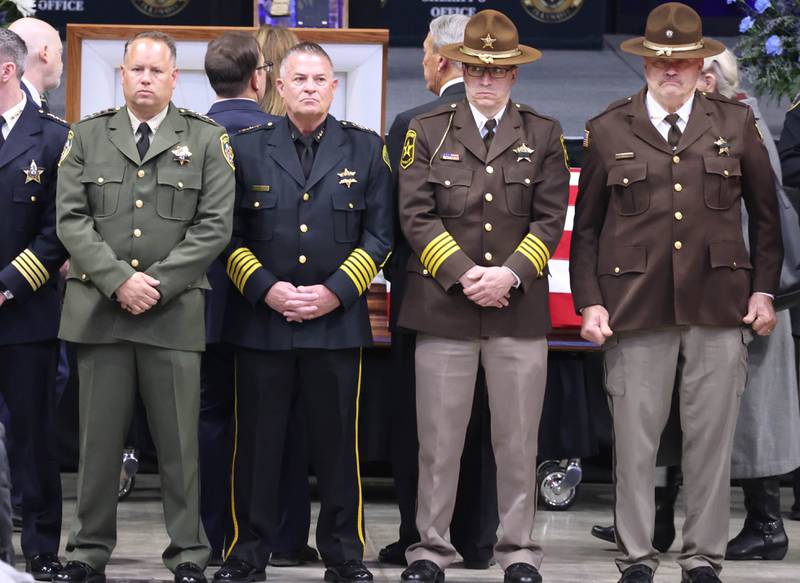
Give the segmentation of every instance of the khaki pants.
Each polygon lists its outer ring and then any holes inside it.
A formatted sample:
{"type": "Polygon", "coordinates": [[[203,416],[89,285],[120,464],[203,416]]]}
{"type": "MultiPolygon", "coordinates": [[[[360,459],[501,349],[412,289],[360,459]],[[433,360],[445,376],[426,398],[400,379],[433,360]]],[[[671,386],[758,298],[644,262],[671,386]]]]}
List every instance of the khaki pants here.
{"type": "Polygon", "coordinates": [[[531,537],[536,506],[536,459],[538,443],[538,431],[546,384],[547,344],[545,338],[525,339],[504,337],[474,340],[455,340],[420,334],[417,338],[416,360],[417,415],[419,444],[419,481],[416,523],[422,541],[408,548],[407,561],[430,560],[444,569],[456,559],[456,551],[446,536],[452,518],[466,429],[470,416],[478,365],[482,365],[485,370],[491,416],[491,434],[497,469],[497,493],[499,517],[503,532],[494,549],[495,559],[503,569],[514,563],[523,562],[539,566],[542,560],[541,548],[531,537]]]}
{"type": "Polygon", "coordinates": [[[615,522],[618,544],[623,556],[616,561],[621,571],[637,562],[656,569],[658,565],[657,551],[652,547],[655,511],[653,494],[656,457],[660,438],[668,417],[676,376],[683,434],[682,461],[686,518],[683,529],[683,547],[677,561],[685,571],[702,566],[710,566],[719,572],[728,540],[731,452],[740,398],[745,386],[747,363],[747,345],[752,338],[751,330],[734,327],[709,327],[689,326],[643,331],[616,333],[604,346],[606,384],[613,421],[614,440],[615,522]]]}

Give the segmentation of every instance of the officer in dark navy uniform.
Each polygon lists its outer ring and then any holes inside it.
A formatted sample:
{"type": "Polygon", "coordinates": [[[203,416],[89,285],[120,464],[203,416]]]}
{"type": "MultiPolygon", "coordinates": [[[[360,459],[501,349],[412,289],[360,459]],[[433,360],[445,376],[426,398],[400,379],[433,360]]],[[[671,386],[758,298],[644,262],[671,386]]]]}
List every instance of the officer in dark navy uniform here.
{"type": "Polygon", "coordinates": [[[234,524],[237,530],[224,567],[215,574],[215,581],[262,581],[277,524],[279,472],[292,402],[298,398],[307,416],[311,458],[318,478],[321,506],[317,529],[317,546],[326,566],[326,581],[372,581],[372,576],[362,562],[365,543],[357,439],[362,347],[372,342],[365,292],[390,252],[392,240],[391,178],[380,138],[373,132],[328,115],[336,84],[330,59],[319,45],[302,42],[289,50],[283,61],[277,87],[287,106],[288,117],[242,132],[232,140],[237,156],[237,194],[234,235],[228,250],[227,272],[240,294],[230,296],[226,314],[224,338],[237,346],[236,435],[234,466],[234,524]]]}
{"type": "Polygon", "coordinates": [[[66,122],[37,108],[19,88],[26,55],[25,43],[14,33],[0,28],[0,183],[4,184],[0,192],[0,391],[10,411],[11,423],[9,429],[12,466],[23,475],[14,480],[22,487],[23,511],[22,550],[26,558],[26,568],[39,580],[48,580],[62,568],[57,556],[61,527],[61,493],[59,469],[52,445],[53,388],[57,358],[57,335],[60,301],[56,286],[59,267],[67,257],[55,233],[55,196],[58,159],[68,132],[66,122]]]}

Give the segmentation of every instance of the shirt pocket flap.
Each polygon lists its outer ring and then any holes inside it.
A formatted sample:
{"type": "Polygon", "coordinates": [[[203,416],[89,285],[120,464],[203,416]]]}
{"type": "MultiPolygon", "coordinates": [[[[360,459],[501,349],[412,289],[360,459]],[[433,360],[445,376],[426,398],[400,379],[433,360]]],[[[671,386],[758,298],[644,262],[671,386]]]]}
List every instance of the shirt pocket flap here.
{"type": "Polygon", "coordinates": [[[727,267],[733,270],[740,269],[752,269],[752,263],[748,252],[743,242],[737,241],[717,241],[709,243],[710,264],[712,268],[727,267]]]}
{"type": "Polygon", "coordinates": [[[81,183],[93,183],[98,185],[102,185],[108,183],[121,183],[124,175],[125,167],[121,166],[97,165],[86,164],[80,179],[81,183]]]}
{"type": "Polygon", "coordinates": [[[606,186],[621,186],[626,187],[634,183],[645,180],[647,175],[647,162],[617,165],[610,167],[607,178],[606,186]]]}
{"type": "Polygon", "coordinates": [[[334,192],[332,196],[332,205],[335,210],[342,211],[363,211],[366,207],[366,203],[363,196],[355,192],[348,192],[348,190],[341,190],[343,191],[334,192]]]}
{"type": "Polygon", "coordinates": [[[159,168],[158,171],[157,181],[159,185],[171,186],[177,190],[183,190],[188,189],[199,190],[202,185],[202,175],[195,173],[191,173],[174,169],[169,169],[159,168]]]}
{"type": "Polygon", "coordinates": [[[528,186],[534,183],[542,181],[544,177],[534,175],[533,168],[530,164],[524,165],[519,164],[509,167],[505,167],[503,170],[505,183],[510,184],[520,184],[524,186],[528,186]]]}
{"type": "Polygon", "coordinates": [[[260,210],[274,208],[277,204],[277,194],[270,192],[249,190],[242,197],[240,205],[241,208],[252,210],[260,210]]]}
{"type": "Polygon", "coordinates": [[[619,276],[631,273],[646,273],[647,258],[646,247],[636,246],[630,246],[628,247],[618,247],[612,253],[602,254],[598,264],[598,275],[606,275],[619,276]]]}
{"type": "Polygon", "coordinates": [[[443,186],[447,188],[455,186],[471,186],[473,173],[471,169],[464,168],[438,167],[431,167],[428,176],[428,181],[443,186]]]}
{"type": "Polygon", "coordinates": [[[724,177],[735,176],[741,176],[740,160],[737,158],[733,158],[721,156],[710,156],[704,158],[705,169],[707,173],[720,175],[724,177]]]}

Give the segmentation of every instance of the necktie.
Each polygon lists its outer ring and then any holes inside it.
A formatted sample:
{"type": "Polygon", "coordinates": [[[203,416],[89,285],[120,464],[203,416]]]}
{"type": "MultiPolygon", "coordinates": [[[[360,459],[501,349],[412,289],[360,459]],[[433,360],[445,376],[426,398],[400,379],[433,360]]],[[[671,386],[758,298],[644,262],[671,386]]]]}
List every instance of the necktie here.
{"type": "Polygon", "coordinates": [[[676,148],[680,140],[682,133],[677,124],[679,117],[677,113],[671,113],[664,118],[670,126],[670,128],[667,137],[668,144],[674,149],[676,148]]]}
{"type": "Polygon", "coordinates": [[[497,124],[497,121],[494,119],[490,119],[485,122],[484,127],[487,131],[483,138],[484,143],[488,152],[490,148],[493,138],[497,124]]]}
{"type": "Polygon", "coordinates": [[[302,152],[300,160],[302,169],[306,180],[310,175],[314,160],[314,152],[313,145],[315,140],[313,135],[309,135],[307,136],[301,136],[298,138],[304,148],[302,152]]]}
{"type": "Polygon", "coordinates": [[[2,130],[6,123],[4,116],[0,116],[0,148],[2,148],[5,142],[5,137],[3,137],[2,130]]]}
{"type": "Polygon", "coordinates": [[[41,105],[41,109],[46,112],[49,112],[50,110],[49,108],[48,97],[46,93],[42,93],[40,96],[41,105]]]}
{"type": "Polygon", "coordinates": [[[139,125],[138,132],[140,134],[140,138],[137,144],[137,149],[141,160],[143,160],[149,148],[150,144],[149,133],[150,135],[150,126],[145,122],[143,122],[139,125]]]}

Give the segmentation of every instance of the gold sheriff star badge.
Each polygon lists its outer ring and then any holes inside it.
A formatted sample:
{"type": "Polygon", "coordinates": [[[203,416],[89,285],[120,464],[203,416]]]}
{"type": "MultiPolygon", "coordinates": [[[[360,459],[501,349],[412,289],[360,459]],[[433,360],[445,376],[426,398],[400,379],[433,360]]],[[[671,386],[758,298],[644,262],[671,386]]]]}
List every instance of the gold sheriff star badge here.
{"type": "Polygon", "coordinates": [[[356,172],[348,169],[344,168],[342,172],[336,174],[341,179],[338,184],[343,184],[350,188],[352,184],[359,181],[355,178],[356,172]]]}
{"type": "Polygon", "coordinates": [[[529,147],[523,142],[520,146],[512,150],[517,156],[517,162],[520,162],[524,160],[531,162],[531,154],[533,154],[535,150],[529,147]]]}
{"type": "Polygon", "coordinates": [[[174,156],[174,161],[178,162],[182,166],[189,163],[192,155],[187,145],[182,145],[171,151],[174,156]]]}
{"type": "Polygon", "coordinates": [[[718,154],[721,156],[724,155],[728,155],[730,154],[729,150],[730,146],[724,137],[719,137],[713,144],[719,148],[718,154]]]}
{"type": "Polygon", "coordinates": [[[24,174],[26,175],[25,184],[27,184],[30,182],[35,182],[41,184],[41,176],[44,172],[44,169],[41,169],[37,164],[35,160],[31,160],[29,167],[23,169],[24,174]]]}
{"type": "Polygon", "coordinates": [[[483,37],[479,40],[483,41],[483,49],[488,48],[492,50],[494,42],[498,39],[491,37],[491,33],[487,33],[486,37],[483,37]]]}

